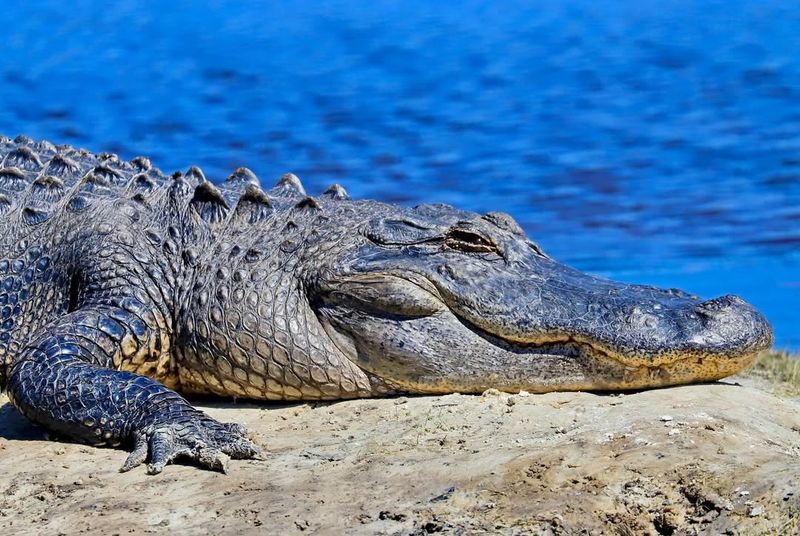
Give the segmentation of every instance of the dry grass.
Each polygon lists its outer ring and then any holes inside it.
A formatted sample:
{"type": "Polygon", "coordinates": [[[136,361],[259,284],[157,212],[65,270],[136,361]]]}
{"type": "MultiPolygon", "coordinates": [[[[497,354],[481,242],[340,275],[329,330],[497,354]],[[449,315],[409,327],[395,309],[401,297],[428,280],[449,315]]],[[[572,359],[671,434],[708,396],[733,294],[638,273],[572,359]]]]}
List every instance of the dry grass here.
{"type": "Polygon", "coordinates": [[[746,375],[765,379],[791,394],[800,394],[800,355],[791,355],[786,351],[770,351],[762,352],[751,366],[742,373],[746,375]]]}

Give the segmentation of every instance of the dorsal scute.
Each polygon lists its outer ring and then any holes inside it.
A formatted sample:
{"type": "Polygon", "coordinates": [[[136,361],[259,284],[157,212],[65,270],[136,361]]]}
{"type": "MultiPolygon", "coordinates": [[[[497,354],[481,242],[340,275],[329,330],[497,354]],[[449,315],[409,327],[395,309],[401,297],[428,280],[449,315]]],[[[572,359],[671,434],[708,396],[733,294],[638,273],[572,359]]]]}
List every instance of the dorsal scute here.
{"type": "Polygon", "coordinates": [[[149,171],[152,167],[152,162],[146,157],[142,156],[138,156],[131,159],[130,163],[136,171],[141,172],[145,172],[149,171]]]}
{"type": "Polygon", "coordinates": [[[350,198],[346,190],[339,184],[335,183],[330,186],[323,192],[322,196],[330,199],[341,200],[346,200],[350,198]]]}
{"type": "Polygon", "coordinates": [[[275,186],[272,191],[279,195],[282,193],[287,193],[295,195],[305,195],[306,193],[304,188],[299,178],[292,173],[287,173],[282,175],[275,186]]]}
{"type": "Polygon", "coordinates": [[[36,207],[32,206],[27,206],[22,211],[22,221],[28,225],[37,225],[44,222],[48,219],[50,215],[48,211],[41,208],[36,207]]]}
{"type": "Polygon", "coordinates": [[[29,181],[24,173],[19,168],[13,167],[2,167],[0,170],[0,188],[11,191],[23,191],[27,186],[29,181]]]}
{"type": "Polygon", "coordinates": [[[94,173],[94,171],[91,171],[83,176],[78,185],[78,188],[87,191],[95,191],[101,188],[108,188],[112,185],[108,179],[107,175],[101,173],[99,174],[94,173]]]}
{"type": "Polygon", "coordinates": [[[102,152],[96,155],[97,160],[106,165],[119,165],[120,161],[118,155],[114,153],[106,152],[102,152]]]}
{"type": "Polygon", "coordinates": [[[225,182],[233,187],[238,187],[250,185],[260,187],[260,182],[257,176],[249,169],[245,167],[239,167],[233,171],[229,177],[227,178],[225,182]]]}
{"type": "Polygon", "coordinates": [[[150,192],[157,188],[157,182],[146,173],[138,173],[132,177],[128,185],[128,189],[133,192],[150,192]]]}
{"type": "Polygon", "coordinates": [[[229,206],[219,189],[210,182],[206,181],[197,186],[189,203],[189,205],[201,218],[210,223],[215,224],[225,220],[229,210],[229,206]]]}
{"type": "Polygon", "coordinates": [[[38,205],[48,205],[62,198],[65,194],[67,189],[64,182],[57,177],[49,175],[41,175],[33,181],[26,202],[38,205]]]}
{"type": "Polygon", "coordinates": [[[196,166],[191,166],[187,171],[185,175],[186,179],[196,187],[200,184],[207,182],[206,176],[200,167],[196,166]]]}
{"type": "Polygon", "coordinates": [[[168,188],[169,197],[178,203],[182,200],[189,197],[194,191],[195,186],[190,183],[183,175],[172,178],[168,188]]]}
{"type": "Polygon", "coordinates": [[[70,198],[66,205],[67,211],[74,213],[79,213],[85,211],[89,206],[89,200],[86,195],[79,194],[70,198]]]}
{"type": "Polygon", "coordinates": [[[246,188],[243,194],[239,198],[234,213],[234,219],[252,224],[267,218],[274,210],[272,202],[268,195],[259,187],[250,183],[246,188]]]}
{"type": "Polygon", "coordinates": [[[13,202],[10,197],[3,193],[0,193],[0,215],[3,215],[11,211],[14,207],[13,202]]]}
{"type": "Polygon", "coordinates": [[[96,177],[102,178],[106,185],[120,186],[123,180],[122,174],[108,165],[107,163],[101,163],[93,168],[90,173],[96,177]]]}
{"type": "Polygon", "coordinates": [[[52,175],[40,175],[34,180],[33,185],[35,188],[52,189],[60,189],[65,187],[64,182],[60,179],[52,175]]]}
{"type": "Polygon", "coordinates": [[[305,196],[301,201],[296,204],[294,208],[299,209],[304,209],[317,210],[321,211],[322,207],[316,198],[309,196],[305,196]]]}
{"type": "Polygon", "coordinates": [[[6,154],[5,158],[3,159],[2,166],[8,168],[10,167],[17,168],[28,171],[37,171],[41,170],[43,166],[41,161],[31,148],[26,145],[22,145],[6,154]]]}
{"type": "Polygon", "coordinates": [[[249,224],[272,218],[284,211],[297,211],[297,218],[314,217],[313,212],[330,209],[332,200],[348,199],[346,191],[339,185],[330,186],[318,199],[307,197],[300,179],[292,173],[283,174],[272,189],[264,191],[257,176],[247,167],[238,167],[223,181],[216,185],[209,182],[200,167],[191,167],[183,174],[178,172],[171,179],[152,164],[148,158],[141,156],[125,161],[112,153],[92,153],[84,149],[65,145],[57,145],[20,136],[15,139],[0,136],[0,214],[9,213],[30,223],[45,221],[60,212],[82,212],[97,202],[101,207],[116,197],[133,200],[153,210],[164,210],[178,214],[194,211],[218,230],[226,226],[216,225],[222,222],[249,224]]]}
{"type": "Polygon", "coordinates": [[[56,153],[45,166],[44,173],[53,176],[67,179],[76,177],[80,174],[81,168],[77,163],[65,155],[56,153]]]}

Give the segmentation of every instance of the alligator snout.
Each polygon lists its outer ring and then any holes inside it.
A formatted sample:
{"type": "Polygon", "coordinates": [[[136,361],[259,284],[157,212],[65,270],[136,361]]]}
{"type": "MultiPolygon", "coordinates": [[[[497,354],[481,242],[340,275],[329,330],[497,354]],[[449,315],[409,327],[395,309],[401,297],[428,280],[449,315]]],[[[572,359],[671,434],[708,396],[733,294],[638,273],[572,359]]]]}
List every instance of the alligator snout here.
{"type": "Polygon", "coordinates": [[[609,324],[601,318],[584,318],[571,328],[581,334],[576,339],[593,346],[626,364],[640,366],[658,366],[693,357],[724,359],[737,359],[752,355],[771,346],[773,339],[772,329],[766,318],[747,302],[738,296],[727,295],[708,300],[704,300],[685,294],[667,299],[653,299],[652,291],[647,287],[629,286],[615,296],[617,301],[627,299],[629,304],[621,309],[628,312],[616,315],[609,324]]]}
{"type": "Polygon", "coordinates": [[[529,263],[534,269],[526,268],[514,277],[498,273],[495,277],[484,280],[481,291],[470,294],[461,279],[450,278],[448,294],[461,296],[461,300],[451,299],[452,309],[472,325],[504,340],[524,345],[547,344],[572,341],[590,346],[607,357],[631,366],[657,367],[689,358],[737,359],[754,355],[773,344],[772,328],[766,318],[739,296],[727,295],[705,300],[684,291],[621,283],[584,274],[547,259],[529,263]]]}
{"type": "Polygon", "coordinates": [[[741,355],[760,351],[770,347],[774,339],[772,329],[766,318],[751,305],[740,297],[733,295],[726,295],[721,297],[699,303],[694,308],[695,316],[699,322],[701,327],[693,336],[689,337],[690,345],[700,345],[713,351],[717,349],[723,354],[727,348],[736,348],[736,354],[741,355]]]}

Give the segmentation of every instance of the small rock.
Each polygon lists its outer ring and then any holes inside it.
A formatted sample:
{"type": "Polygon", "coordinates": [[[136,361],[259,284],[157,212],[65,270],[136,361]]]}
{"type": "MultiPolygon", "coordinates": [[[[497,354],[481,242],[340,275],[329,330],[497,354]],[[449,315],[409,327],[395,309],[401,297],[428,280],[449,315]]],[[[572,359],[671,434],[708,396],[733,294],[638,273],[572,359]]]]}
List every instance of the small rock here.
{"type": "Polygon", "coordinates": [[[757,517],[763,514],[764,512],[764,508],[760,506],[756,506],[749,511],[749,517],[757,517]]]}
{"type": "Polygon", "coordinates": [[[746,490],[741,490],[743,491],[739,491],[739,495],[742,496],[746,496],[750,495],[750,492],[746,490]]]}
{"type": "Polygon", "coordinates": [[[430,499],[430,502],[438,502],[448,500],[455,491],[455,487],[450,487],[442,493],[430,499]]]}
{"type": "Polygon", "coordinates": [[[390,511],[380,511],[378,516],[380,520],[391,520],[401,522],[406,519],[406,515],[401,513],[394,513],[390,511]]]}
{"type": "Polygon", "coordinates": [[[669,415],[662,415],[659,419],[663,422],[669,422],[673,421],[673,417],[669,415]]]}
{"type": "Polygon", "coordinates": [[[74,485],[78,486],[82,486],[84,483],[84,481],[80,478],[74,481],[74,485]]]}

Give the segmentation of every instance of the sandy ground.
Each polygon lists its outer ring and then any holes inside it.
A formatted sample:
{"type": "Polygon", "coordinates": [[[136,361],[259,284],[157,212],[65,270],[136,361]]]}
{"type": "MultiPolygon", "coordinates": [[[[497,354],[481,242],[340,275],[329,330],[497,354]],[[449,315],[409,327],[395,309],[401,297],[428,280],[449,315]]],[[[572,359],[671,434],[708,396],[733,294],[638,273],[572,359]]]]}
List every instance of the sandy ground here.
{"type": "Polygon", "coordinates": [[[169,466],[161,476],[147,476],[143,468],[123,475],[117,471],[126,453],[44,440],[43,433],[23,420],[8,404],[0,409],[0,534],[382,534],[730,534],[791,534],[800,528],[800,402],[771,394],[751,380],[740,380],[744,385],[716,383],[619,395],[568,393],[507,395],[489,391],[482,396],[458,395],[276,406],[204,402],[200,405],[220,420],[244,422],[267,452],[263,461],[231,461],[228,476],[181,465],[169,466]]]}

